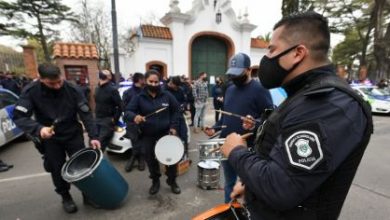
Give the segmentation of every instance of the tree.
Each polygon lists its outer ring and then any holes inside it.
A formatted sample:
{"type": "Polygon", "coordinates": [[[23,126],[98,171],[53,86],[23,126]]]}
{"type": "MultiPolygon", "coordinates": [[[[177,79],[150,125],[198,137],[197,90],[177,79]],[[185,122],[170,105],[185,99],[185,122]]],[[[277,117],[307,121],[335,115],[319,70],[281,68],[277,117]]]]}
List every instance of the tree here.
{"type": "Polygon", "coordinates": [[[40,43],[42,47],[46,61],[50,61],[50,54],[48,46],[48,41],[51,37],[56,35],[57,33],[54,28],[54,26],[59,24],[63,21],[75,21],[74,16],[69,7],[62,4],[60,0],[19,0],[10,3],[0,0],[0,16],[7,20],[6,22],[0,23],[0,34],[9,35],[21,38],[28,38],[37,39],[40,43]]]}
{"type": "Polygon", "coordinates": [[[80,42],[88,43],[92,43],[96,45],[98,50],[99,56],[101,60],[101,67],[109,69],[110,67],[109,58],[109,54],[111,42],[111,27],[110,18],[107,11],[106,13],[103,8],[99,6],[92,8],[87,4],[87,0],[81,0],[81,12],[77,13],[76,15],[78,22],[76,23],[72,23],[72,40],[80,42]]]}

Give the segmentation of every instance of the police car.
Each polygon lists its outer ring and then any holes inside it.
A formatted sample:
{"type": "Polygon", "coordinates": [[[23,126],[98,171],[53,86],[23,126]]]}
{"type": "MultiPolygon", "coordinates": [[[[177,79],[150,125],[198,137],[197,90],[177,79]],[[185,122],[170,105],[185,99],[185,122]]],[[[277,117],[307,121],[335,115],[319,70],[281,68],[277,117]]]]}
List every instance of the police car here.
{"type": "Polygon", "coordinates": [[[13,114],[14,106],[18,99],[18,96],[12,92],[6,89],[0,88],[0,146],[2,146],[11,141],[23,135],[23,131],[17,127],[14,123],[12,119],[13,114]]]}
{"type": "MultiPolygon", "coordinates": [[[[124,153],[132,148],[132,145],[131,140],[125,137],[124,136],[126,132],[126,125],[123,121],[123,117],[120,117],[119,121],[115,129],[115,131],[109,145],[106,150],[109,152],[117,153],[122,154],[120,153],[124,153]]],[[[132,82],[127,81],[119,82],[119,86],[118,90],[121,97],[122,97],[124,92],[132,86],[132,82]]]]}
{"type": "Polygon", "coordinates": [[[371,106],[372,112],[375,113],[382,113],[389,114],[390,112],[390,95],[386,95],[383,91],[374,86],[358,85],[357,87],[356,85],[351,87],[359,94],[359,95],[363,97],[364,100],[368,101],[371,106]]]}

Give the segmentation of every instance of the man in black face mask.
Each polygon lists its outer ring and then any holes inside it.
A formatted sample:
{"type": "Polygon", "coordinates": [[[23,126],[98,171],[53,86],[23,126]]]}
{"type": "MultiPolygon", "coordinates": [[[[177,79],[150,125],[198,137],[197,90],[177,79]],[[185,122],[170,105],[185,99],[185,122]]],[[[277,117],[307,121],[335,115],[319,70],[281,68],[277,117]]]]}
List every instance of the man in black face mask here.
{"type": "Polygon", "coordinates": [[[15,107],[13,119],[16,125],[26,133],[39,138],[41,143],[39,148],[39,152],[43,154],[45,171],[50,172],[56,191],[62,198],[63,209],[68,213],[73,213],[77,211],[77,207],[74,202],[69,192],[71,186],[61,177],[61,169],[66,160],[66,156],[70,157],[75,153],[84,147],[84,141],[83,128],[78,118],[80,118],[88,133],[91,147],[95,148],[100,148],[96,126],[94,122],[86,99],[79,87],[68,82],[62,78],[60,70],[57,66],[48,63],[39,65],[38,70],[40,78],[25,87],[15,107]],[[30,117],[34,114],[34,118],[30,117]]]}
{"type": "Polygon", "coordinates": [[[373,129],[370,108],[344,81],[337,76],[328,59],[328,53],[330,45],[330,35],[327,20],[315,11],[287,16],[275,25],[267,54],[260,63],[259,76],[262,83],[267,89],[282,86],[289,96],[279,107],[272,112],[258,131],[255,143],[255,152],[248,151],[240,135],[235,133],[228,136],[221,150],[240,177],[242,182],[235,186],[231,197],[235,198],[245,193],[245,199],[252,219],[289,219],[296,220],[337,219],[373,129]]]}
{"type": "MultiPolygon", "coordinates": [[[[247,117],[242,119],[234,117],[223,115],[219,121],[211,128],[206,128],[205,133],[210,136],[214,135],[216,130],[224,125],[227,126],[221,130],[220,138],[224,138],[231,133],[235,132],[239,134],[243,134],[255,129],[256,125],[253,124],[242,126],[242,120],[247,120],[251,121],[254,118],[260,118],[262,112],[267,108],[273,108],[272,100],[269,91],[263,88],[260,83],[251,79],[250,58],[245,53],[239,53],[230,58],[229,68],[226,73],[232,80],[233,84],[228,87],[225,94],[223,110],[226,111],[245,116],[247,117]]],[[[237,179],[237,175],[229,163],[222,161],[222,164],[224,169],[225,185],[224,189],[225,191],[225,203],[230,202],[230,194],[237,179]]],[[[248,144],[251,145],[253,141],[253,138],[248,138],[248,144]]]]}

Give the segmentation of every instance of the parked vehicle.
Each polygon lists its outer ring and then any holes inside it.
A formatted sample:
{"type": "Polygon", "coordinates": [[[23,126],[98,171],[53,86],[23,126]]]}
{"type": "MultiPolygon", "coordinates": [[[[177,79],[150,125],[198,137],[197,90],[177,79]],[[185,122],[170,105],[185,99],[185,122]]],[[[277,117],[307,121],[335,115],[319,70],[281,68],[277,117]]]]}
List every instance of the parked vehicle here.
{"type": "Polygon", "coordinates": [[[367,101],[370,103],[371,107],[373,113],[386,113],[386,114],[390,113],[390,95],[386,95],[382,90],[374,86],[352,86],[353,89],[361,96],[367,101]]]}
{"type": "Polygon", "coordinates": [[[15,105],[18,99],[18,96],[12,92],[6,89],[0,88],[0,146],[2,146],[11,141],[23,135],[23,131],[16,126],[12,120],[13,112],[15,105]]]}

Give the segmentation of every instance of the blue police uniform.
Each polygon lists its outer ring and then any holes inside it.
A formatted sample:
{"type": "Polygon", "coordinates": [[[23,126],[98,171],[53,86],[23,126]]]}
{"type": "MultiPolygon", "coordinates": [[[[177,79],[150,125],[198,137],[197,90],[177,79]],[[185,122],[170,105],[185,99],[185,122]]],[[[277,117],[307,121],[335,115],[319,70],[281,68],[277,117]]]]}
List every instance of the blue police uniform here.
{"type": "MultiPolygon", "coordinates": [[[[126,121],[134,121],[135,115],[140,115],[145,116],[155,111],[164,107],[168,107],[163,111],[148,117],[145,122],[144,122],[139,125],[141,132],[139,141],[143,151],[149,170],[151,180],[157,181],[161,175],[159,164],[154,155],[154,148],[157,141],[165,135],[168,135],[171,128],[177,130],[178,125],[179,107],[178,103],[174,97],[169,93],[165,91],[159,91],[155,97],[148,94],[147,89],[143,89],[143,91],[137,96],[132,99],[129,105],[126,106],[124,117],[126,121]]],[[[167,175],[169,181],[174,181],[176,177],[176,164],[171,166],[167,166],[167,175]]]]}
{"type": "Polygon", "coordinates": [[[245,199],[252,219],[301,219],[337,219],[356,171],[372,132],[372,118],[369,105],[358,96],[346,83],[336,76],[331,66],[324,66],[307,72],[290,81],[284,88],[288,94],[286,101],[274,111],[259,129],[255,145],[256,152],[250,152],[243,146],[235,148],[230,154],[228,159],[245,185],[245,199]]]}

